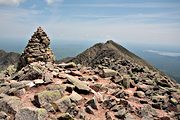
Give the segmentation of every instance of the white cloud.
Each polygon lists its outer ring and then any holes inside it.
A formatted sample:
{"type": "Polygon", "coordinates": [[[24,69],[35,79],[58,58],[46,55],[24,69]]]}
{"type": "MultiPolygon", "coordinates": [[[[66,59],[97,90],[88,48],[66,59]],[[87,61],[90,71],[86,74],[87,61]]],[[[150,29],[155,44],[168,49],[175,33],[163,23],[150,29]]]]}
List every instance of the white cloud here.
{"type": "Polygon", "coordinates": [[[180,55],[180,53],[175,52],[171,52],[161,51],[151,50],[147,50],[147,52],[149,52],[157,54],[163,56],[175,57],[179,57],[180,55]]]}
{"type": "Polygon", "coordinates": [[[46,0],[46,3],[49,5],[51,5],[55,3],[61,3],[65,1],[63,0],[46,0]]]}
{"type": "Polygon", "coordinates": [[[25,1],[23,0],[0,0],[0,5],[4,5],[9,6],[10,5],[11,6],[18,5],[23,2],[25,1]]]}
{"type": "Polygon", "coordinates": [[[104,8],[172,8],[176,7],[174,8],[179,8],[179,4],[175,3],[167,3],[151,2],[146,2],[142,3],[125,3],[109,4],[70,4],[66,6],[79,7],[89,7],[104,8]]]}

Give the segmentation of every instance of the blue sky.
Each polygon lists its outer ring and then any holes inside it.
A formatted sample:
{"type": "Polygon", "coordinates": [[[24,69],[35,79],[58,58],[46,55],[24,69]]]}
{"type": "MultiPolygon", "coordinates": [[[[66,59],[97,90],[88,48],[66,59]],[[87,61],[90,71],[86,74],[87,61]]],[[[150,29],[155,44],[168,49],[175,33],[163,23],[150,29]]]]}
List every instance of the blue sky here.
{"type": "Polygon", "coordinates": [[[42,26],[48,34],[51,39],[56,42],[72,41],[77,42],[101,41],[105,41],[109,39],[112,39],[120,43],[151,44],[176,46],[180,46],[180,0],[0,0],[0,42],[3,40],[19,42],[26,41],[29,39],[38,26],[42,26]]]}

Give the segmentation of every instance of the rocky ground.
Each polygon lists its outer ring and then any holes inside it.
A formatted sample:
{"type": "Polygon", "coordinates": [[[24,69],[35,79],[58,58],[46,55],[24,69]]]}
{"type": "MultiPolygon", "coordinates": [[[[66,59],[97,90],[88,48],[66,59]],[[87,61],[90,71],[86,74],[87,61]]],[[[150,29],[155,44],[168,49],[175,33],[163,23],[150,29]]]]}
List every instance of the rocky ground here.
{"type": "MultiPolygon", "coordinates": [[[[33,56],[28,55],[32,53],[24,52],[21,56],[22,60],[25,60],[24,64],[19,66],[21,69],[16,70],[11,66],[0,74],[0,120],[176,120],[180,119],[180,85],[173,81],[168,77],[156,71],[150,69],[146,66],[137,64],[131,60],[126,59],[127,57],[114,58],[110,56],[104,57],[100,59],[92,61],[93,67],[84,67],[83,65],[72,62],[55,64],[53,54],[48,46],[50,41],[48,38],[48,44],[44,49],[48,48],[47,52],[37,53],[41,47],[34,50],[34,47],[27,49],[32,49],[33,56]],[[35,53],[43,55],[39,58],[35,53]],[[29,60],[25,61],[27,57],[29,60]]],[[[40,35],[37,39],[41,39],[44,32],[40,30],[42,34],[37,34],[40,35]]],[[[43,41],[37,44],[43,46],[43,41]]],[[[27,47],[25,49],[26,52],[27,47]]]]}
{"type": "Polygon", "coordinates": [[[56,119],[61,120],[71,120],[75,119],[90,120],[94,119],[97,120],[114,120],[118,119],[131,120],[139,119],[146,120],[154,120],[152,119],[162,120],[179,119],[179,111],[180,107],[179,105],[180,95],[179,86],[165,78],[158,75],[158,73],[154,73],[144,68],[141,69],[137,68],[136,70],[132,69],[134,77],[129,73],[120,74],[117,71],[101,66],[95,69],[88,67],[82,67],[81,65],[77,65],[73,63],[66,63],[58,64],[39,62],[34,62],[24,67],[19,71],[11,76],[4,77],[0,82],[0,119],[11,120],[11,119],[22,120],[52,120],[56,119]],[[157,79],[152,79],[158,76],[157,79]]]}

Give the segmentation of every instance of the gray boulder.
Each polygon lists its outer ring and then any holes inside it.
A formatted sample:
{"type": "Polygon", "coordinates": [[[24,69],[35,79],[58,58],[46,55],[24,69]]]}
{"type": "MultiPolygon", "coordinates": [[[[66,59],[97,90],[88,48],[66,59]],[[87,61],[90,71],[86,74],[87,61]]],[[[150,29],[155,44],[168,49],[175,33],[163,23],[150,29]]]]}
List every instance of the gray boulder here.
{"type": "Polygon", "coordinates": [[[36,104],[38,104],[38,106],[41,106],[46,103],[50,103],[59,99],[63,96],[61,94],[58,90],[50,91],[45,90],[45,91],[39,93],[34,96],[34,101],[35,99],[36,104]]]}
{"type": "Polygon", "coordinates": [[[15,117],[15,120],[43,120],[47,119],[47,111],[45,109],[39,108],[23,108],[19,110],[15,117]]]}
{"type": "Polygon", "coordinates": [[[119,73],[117,71],[110,69],[103,69],[103,77],[106,77],[104,78],[108,77],[112,77],[117,75],[119,73]]]}
{"type": "Polygon", "coordinates": [[[22,107],[22,103],[20,99],[20,98],[14,96],[10,96],[4,95],[3,98],[0,98],[0,109],[5,112],[8,113],[12,114],[16,114],[18,110],[22,107]]]}
{"type": "Polygon", "coordinates": [[[82,91],[86,92],[90,92],[91,88],[88,86],[87,85],[85,82],[81,81],[77,78],[70,75],[67,75],[67,80],[71,83],[78,89],[77,92],[80,91],[78,92],[82,91]]]}

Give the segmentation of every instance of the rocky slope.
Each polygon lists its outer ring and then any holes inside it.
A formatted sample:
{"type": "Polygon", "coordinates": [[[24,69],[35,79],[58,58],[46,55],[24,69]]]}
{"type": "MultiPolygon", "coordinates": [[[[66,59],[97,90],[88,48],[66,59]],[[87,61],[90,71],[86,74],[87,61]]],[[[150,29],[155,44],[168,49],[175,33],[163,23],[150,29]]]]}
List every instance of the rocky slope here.
{"type": "Polygon", "coordinates": [[[137,56],[131,52],[127,50],[127,49],[111,40],[110,40],[105,43],[98,43],[91,47],[75,57],[75,58],[70,61],[72,61],[76,63],[79,63],[86,66],[96,67],[97,65],[102,64],[102,62],[101,60],[105,58],[105,57],[115,59],[123,60],[127,60],[132,63],[138,64],[142,66],[146,66],[150,69],[156,71],[157,69],[148,63],[144,60],[137,56]]]}
{"type": "Polygon", "coordinates": [[[8,66],[13,65],[16,67],[19,60],[20,54],[12,52],[10,52],[8,53],[2,50],[0,50],[0,71],[4,70],[8,68],[8,66]]]}
{"type": "MultiPolygon", "coordinates": [[[[110,53],[115,54],[113,51],[106,51],[110,55],[105,56],[93,63],[94,67],[85,67],[79,64],[73,63],[75,62],[55,64],[53,60],[47,62],[42,59],[35,59],[35,62],[28,63],[18,71],[12,74],[7,74],[0,79],[0,120],[67,120],[176,120],[180,119],[180,86],[167,77],[147,67],[143,64],[141,65],[135,62],[139,59],[138,56],[136,61],[126,55],[113,58],[110,53]]],[[[94,54],[99,51],[94,50],[94,54]]],[[[89,60],[92,58],[85,58],[89,60]]],[[[36,53],[34,50],[32,53],[36,53]]],[[[49,55],[53,57],[53,54],[49,55]]]]}

